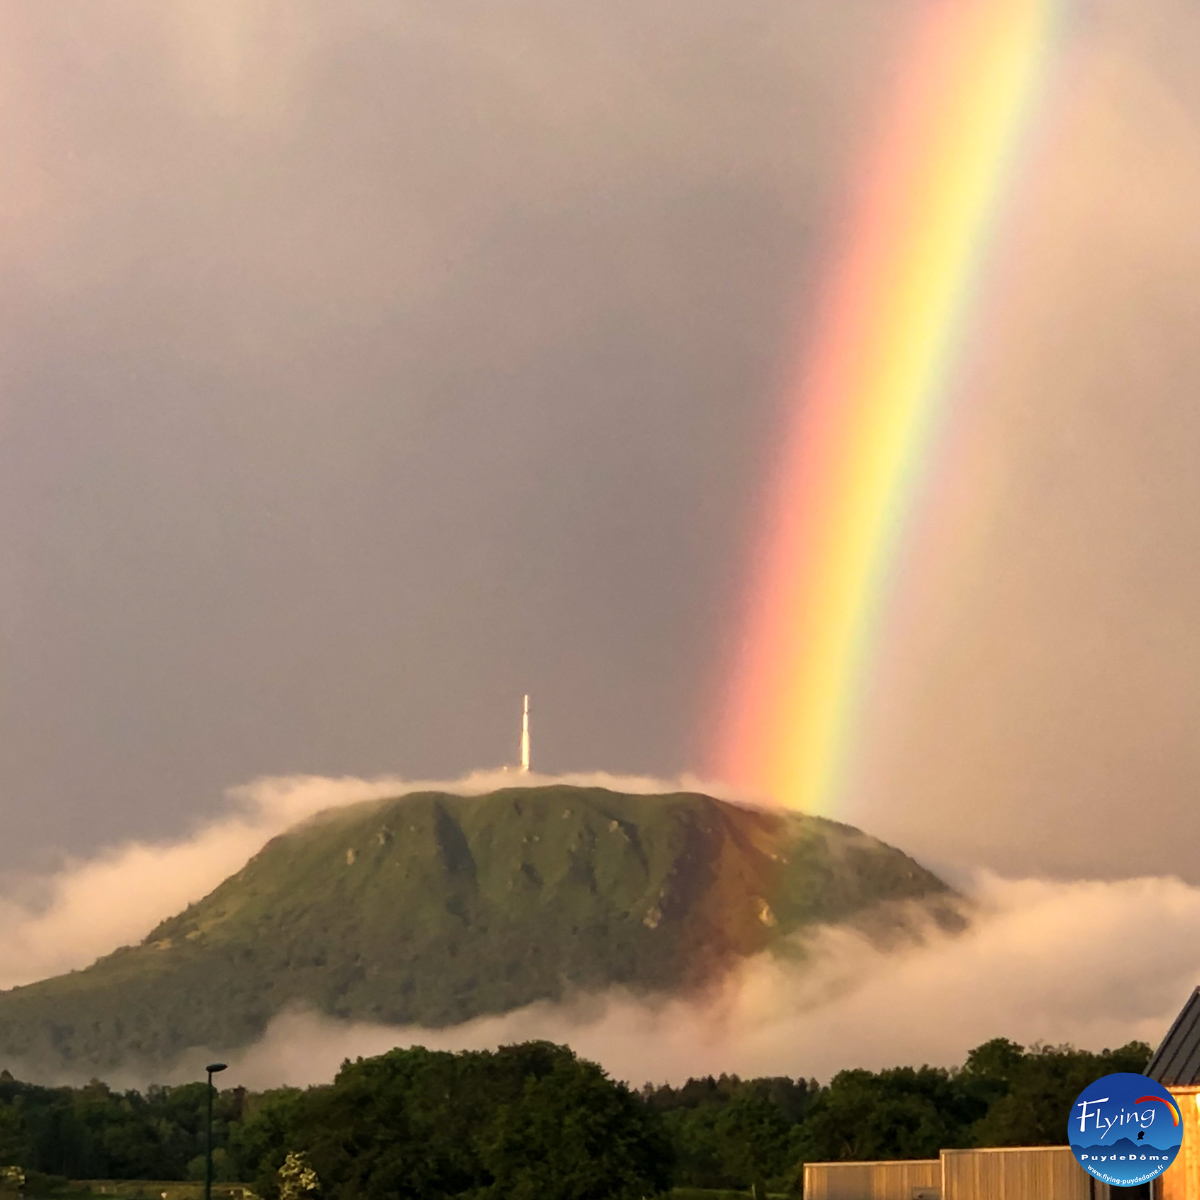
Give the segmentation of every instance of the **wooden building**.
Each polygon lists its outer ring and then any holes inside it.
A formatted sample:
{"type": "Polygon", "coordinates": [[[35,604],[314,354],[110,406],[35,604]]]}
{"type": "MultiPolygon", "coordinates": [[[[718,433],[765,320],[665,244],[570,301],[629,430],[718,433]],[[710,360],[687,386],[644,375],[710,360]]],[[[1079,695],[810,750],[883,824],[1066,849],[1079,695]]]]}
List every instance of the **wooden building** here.
{"type": "Polygon", "coordinates": [[[942,1176],[942,1200],[1093,1200],[1108,1200],[1108,1187],[1093,1179],[1077,1162],[1069,1146],[1046,1147],[943,1150],[941,1154],[942,1176]]]}
{"type": "Polygon", "coordinates": [[[1196,988],[1147,1066],[1146,1074],[1167,1088],[1179,1105],[1184,1127],[1183,1145],[1175,1163],[1152,1184],[1130,1189],[1112,1189],[1089,1176],[1077,1163],[1069,1146],[1018,1148],[943,1150],[939,1159],[851,1163],[807,1163],[804,1170],[804,1200],[1119,1200],[1200,1200],[1200,987],[1196,988]]]}
{"type": "Polygon", "coordinates": [[[1176,1160],[1155,1183],[1154,1200],[1200,1200],[1200,988],[1196,988],[1150,1061],[1145,1073],[1167,1088],[1179,1106],[1184,1128],[1183,1144],[1176,1160]]]}
{"type": "Polygon", "coordinates": [[[939,1159],[851,1163],[807,1163],[804,1170],[804,1200],[1115,1200],[1120,1193],[1097,1181],[1080,1167],[1068,1146],[1050,1147],[943,1150],[939,1159]]]}
{"type": "Polygon", "coordinates": [[[804,1200],[941,1200],[941,1159],[866,1162],[805,1163],[803,1190],[804,1200]]]}

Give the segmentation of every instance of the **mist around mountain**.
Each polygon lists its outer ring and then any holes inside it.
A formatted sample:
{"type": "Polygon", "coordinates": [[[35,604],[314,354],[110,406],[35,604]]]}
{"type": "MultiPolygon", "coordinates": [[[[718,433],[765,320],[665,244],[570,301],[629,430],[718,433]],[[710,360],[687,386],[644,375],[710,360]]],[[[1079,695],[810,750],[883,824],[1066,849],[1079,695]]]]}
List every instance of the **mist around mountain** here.
{"type": "Polygon", "coordinates": [[[348,1021],[440,1027],[578,993],[622,987],[637,995],[702,991],[740,959],[768,949],[803,960],[805,930],[825,924],[852,924],[879,942],[910,938],[931,919],[946,928],[963,924],[959,899],[943,882],[903,853],[851,827],[820,818],[747,808],[693,793],[629,795],[601,788],[511,787],[474,797],[422,792],[330,811],[273,839],[239,871],[199,902],[161,923],[140,945],[121,948],[85,969],[0,993],[0,1053],[11,1061],[105,1070],[129,1063],[168,1065],[192,1047],[225,1052],[253,1043],[280,1012],[301,1007],[348,1021]]]}

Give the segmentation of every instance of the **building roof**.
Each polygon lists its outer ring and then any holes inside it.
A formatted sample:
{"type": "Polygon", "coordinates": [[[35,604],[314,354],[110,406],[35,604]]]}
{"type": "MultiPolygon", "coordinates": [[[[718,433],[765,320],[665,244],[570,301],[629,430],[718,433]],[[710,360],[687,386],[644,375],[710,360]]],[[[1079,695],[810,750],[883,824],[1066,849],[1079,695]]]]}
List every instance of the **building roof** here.
{"type": "Polygon", "coordinates": [[[1150,1061],[1144,1073],[1165,1086],[1192,1086],[1200,1084],[1200,986],[1193,992],[1150,1061]]]}

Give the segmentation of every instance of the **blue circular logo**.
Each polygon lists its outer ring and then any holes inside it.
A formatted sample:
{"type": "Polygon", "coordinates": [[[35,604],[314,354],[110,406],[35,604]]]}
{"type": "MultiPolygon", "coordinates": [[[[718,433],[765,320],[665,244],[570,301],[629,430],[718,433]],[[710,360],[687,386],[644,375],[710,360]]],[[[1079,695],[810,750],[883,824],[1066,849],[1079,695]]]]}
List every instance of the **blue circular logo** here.
{"type": "Polygon", "coordinates": [[[1169,1092],[1158,1083],[1142,1074],[1116,1073],[1097,1080],[1081,1092],[1070,1114],[1067,1138],[1078,1163],[1096,1179],[1120,1187],[1134,1186],[1156,1178],[1177,1158],[1182,1142],[1184,1127],[1180,1108],[1169,1092]]]}

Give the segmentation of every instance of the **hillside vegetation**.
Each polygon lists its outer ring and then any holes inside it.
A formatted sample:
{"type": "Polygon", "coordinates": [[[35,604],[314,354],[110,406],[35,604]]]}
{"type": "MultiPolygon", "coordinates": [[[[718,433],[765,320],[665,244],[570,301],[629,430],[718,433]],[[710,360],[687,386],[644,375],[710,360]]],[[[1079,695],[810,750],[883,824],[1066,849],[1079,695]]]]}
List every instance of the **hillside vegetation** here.
{"type": "Polygon", "coordinates": [[[819,818],[744,808],[697,794],[627,795],[601,789],[555,786],[505,789],[472,798],[427,791],[331,811],[270,841],[244,868],[187,910],[165,921],[139,945],[118,950],[85,970],[0,993],[0,1054],[12,1060],[110,1068],[128,1061],[165,1065],[190,1046],[224,1052],[252,1042],[280,1010],[301,1004],[335,1017],[439,1027],[563,995],[566,990],[622,986],[641,992],[702,987],[737,958],[768,948],[817,923],[854,921],[881,937],[902,931],[912,912],[896,902],[920,902],[942,921],[956,920],[953,893],[905,854],[847,826],[819,818]]]}

